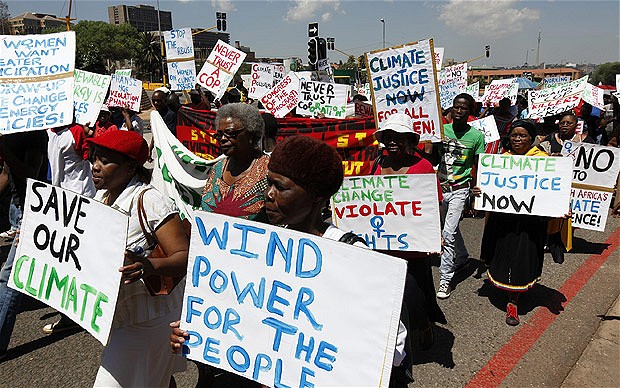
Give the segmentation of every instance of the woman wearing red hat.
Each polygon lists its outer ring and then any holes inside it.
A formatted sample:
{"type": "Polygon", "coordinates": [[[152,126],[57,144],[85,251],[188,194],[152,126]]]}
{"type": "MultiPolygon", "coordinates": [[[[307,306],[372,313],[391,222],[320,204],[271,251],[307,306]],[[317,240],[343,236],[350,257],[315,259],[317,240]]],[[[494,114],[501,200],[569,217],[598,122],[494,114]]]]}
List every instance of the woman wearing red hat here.
{"type": "Polygon", "coordinates": [[[189,243],[176,207],[170,199],[165,197],[150,185],[150,175],[143,165],[148,157],[148,147],[145,141],[138,133],[129,131],[110,131],[94,138],[88,139],[94,184],[98,191],[95,198],[129,216],[129,221],[125,265],[119,269],[123,274],[109,341],[102,354],[100,367],[94,385],[110,387],[146,386],[151,387],[162,387],[170,385],[172,373],[184,370],[186,366],[184,358],[172,356],[166,349],[169,333],[168,322],[175,320],[180,316],[184,285],[179,283],[167,296],[151,296],[142,278],[152,274],[183,278],[186,272],[189,243]],[[152,231],[167,257],[154,259],[146,257],[152,247],[147,241],[147,235],[152,231]],[[142,220],[143,228],[138,209],[144,209],[142,220]],[[140,256],[130,252],[147,252],[140,256]]]}

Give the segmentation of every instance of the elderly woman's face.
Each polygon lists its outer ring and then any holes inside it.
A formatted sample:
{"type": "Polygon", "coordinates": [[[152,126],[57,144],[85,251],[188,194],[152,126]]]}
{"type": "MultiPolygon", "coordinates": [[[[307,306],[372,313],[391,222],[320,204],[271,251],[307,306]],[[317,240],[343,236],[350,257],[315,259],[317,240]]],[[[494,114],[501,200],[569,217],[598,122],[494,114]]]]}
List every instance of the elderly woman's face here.
{"type": "Polygon", "coordinates": [[[218,129],[215,136],[219,143],[223,154],[232,158],[251,153],[253,149],[250,136],[247,130],[243,126],[241,120],[230,117],[225,117],[219,120],[218,129]]]}
{"type": "Polygon", "coordinates": [[[382,142],[385,146],[388,153],[391,154],[407,153],[409,149],[415,142],[414,136],[410,134],[402,133],[397,132],[390,129],[386,129],[383,133],[381,137],[382,142]]]}
{"type": "Polygon", "coordinates": [[[123,188],[133,176],[135,172],[135,168],[133,168],[130,160],[119,153],[99,146],[95,146],[90,152],[89,158],[92,164],[92,172],[94,184],[97,190],[106,189],[111,190],[123,188]]]}
{"type": "Polygon", "coordinates": [[[510,144],[513,152],[519,155],[524,155],[531,148],[533,140],[526,129],[522,127],[514,127],[511,131],[509,137],[510,144]]]}
{"type": "Polygon", "coordinates": [[[306,221],[313,208],[316,198],[292,180],[283,175],[269,171],[267,178],[268,180],[268,187],[265,194],[265,209],[270,223],[276,225],[299,225],[306,221]]]}
{"type": "Polygon", "coordinates": [[[561,118],[559,122],[559,131],[562,136],[570,136],[574,135],[577,125],[577,118],[574,116],[570,115],[566,115],[561,118]]]}

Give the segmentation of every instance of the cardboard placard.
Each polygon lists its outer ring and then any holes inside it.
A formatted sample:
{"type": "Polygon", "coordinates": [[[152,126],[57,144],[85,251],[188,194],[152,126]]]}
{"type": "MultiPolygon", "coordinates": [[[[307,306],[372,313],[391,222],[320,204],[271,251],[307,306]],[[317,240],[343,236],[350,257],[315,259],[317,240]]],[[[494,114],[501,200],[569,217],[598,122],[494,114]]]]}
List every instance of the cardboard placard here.
{"type": "Polygon", "coordinates": [[[571,190],[572,226],[584,229],[599,231],[604,231],[612,199],[612,192],[574,187],[571,190]]]}
{"type": "Polygon", "coordinates": [[[470,94],[477,101],[481,100],[480,99],[480,85],[479,81],[467,86],[465,90],[465,93],[470,94]]]}
{"type": "Polygon", "coordinates": [[[499,101],[505,97],[511,99],[511,105],[516,105],[516,97],[518,90],[518,84],[516,78],[511,79],[493,80],[490,84],[485,87],[485,91],[481,99],[483,102],[484,106],[498,107],[499,101]]]}
{"type": "Polygon", "coordinates": [[[494,117],[491,115],[478,120],[472,121],[468,123],[468,124],[477,129],[483,133],[485,137],[485,144],[500,140],[500,136],[498,130],[494,117]]]}
{"type": "Polygon", "coordinates": [[[225,92],[230,82],[243,62],[247,54],[231,46],[220,40],[218,41],[198,74],[197,79],[198,83],[212,92],[217,100],[221,98],[225,92]]]}
{"type": "Polygon", "coordinates": [[[368,79],[372,82],[371,89],[377,129],[381,128],[390,115],[398,112],[407,114],[412,118],[414,131],[420,135],[421,141],[440,142],[443,136],[440,114],[438,85],[435,70],[434,51],[432,38],[421,41],[371,52],[365,54],[368,79]]]}
{"type": "Polygon", "coordinates": [[[51,128],[71,124],[73,120],[73,99],[75,59],[75,31],[38,35],[16,35],[0,36],[0,133],[4,134],[51,128]]]}
{"type": "Polygon", "coordinates": [[[521,156],[505,154],[480,154],[479,159],[477,177],[477,184],[483,193],[475,199],[475,209],[505,213],[535,215],[553,217],[562,217],[569,212],[572,166],[572,162],[569,158],[559,157],[549,157],[521,156]]]}
{"type": "Polygon", "coordinates": [[[132,75],[132,69],[117,69],[114,74],[115,74],[119,76],[131,77],[132,75]]]}
{"type": "Polygon", "coordinates": [[[613,189],[616,183],[618,175],[620,172],[620,149],[618,148],[580,142],[565,141],[563,145],[562,154],[570,157],[573,162],[573,183],[583,185],[594,186],[613,189]]]}
{"type": "Polygon", "coordinates": [[[528,101],[529,113],[528,118],[533,119],[537,119],[555,115],[566,111],[578,106],[584,89],[587,82],[587,76],[580,79],[564,84],[543,89],[538,91],[533,90],[528,93],[528,101]]]}
{"type": "Polygon", "coordinates": [[[8,284],[12,288],[30,296],[62,312],[106,346],[113,319],[122,275],[118,270],[123,264],[127,233],[128,217],[108,206],[70,191],[41,182],[29,179],[19,242],[15,260],[8,284]]]}
{"type": "Polygon", "coordinates": [[[582,96],[583,101],[599,109],[604,110],[604,101],[603,97],[604,93],[604,90],[589,83],[586,83],[583,91],[582,96]]]}
{"type": "Polygon", "coordinates": [[[543,84],[543,88],[551,87],[560,85],[565,84],[571,81],[571,77],[569,76],[548,76],[550,77],[545,77],[543,84]]]}
{"type": "Polygon", "coordinates": [[[90,124],[94,125],[97,119],[105,99],[106,94],[110,84],[111,79],[111,75],[102,75],[77,69],[74,72],[74,108],[75,122],[82,125],[90,124]]]}
{"type": "Polygon", "coordinates": [[[263,63],[251,63],[251,81],[250,86],[248,89],[248,98],[255,98],[259,99],[269,92],[274,87],[274,65],[263,63]]]}
{"type": "Polygon", "coordinates": [[[216,214],[197,211],[193,215],[192,232],[181,325],[191,335],[184,348],[187,357],[271,386],[336,386],[341,387],[364,386],[388,387],[403,294],[406,263],[402,260],[344,243],[269,225],[216,214]],[[360,287],[374,291],[359,298],[360,287]]]}
{"type": "Polygon", "coordinates": [[[443,59],[444,53],[444,47],[434,47],[435,63],[436,67],[436,71],[440,71],[442,68],[443,59]]]}
{"type": "Polygon", "coordinates": [[[163,31],[165,45],[166,57],[168,61],[179,59],[183,59],[194,58],[194,50],[192,32],[190,28],[186,28],[182,29],[174,29],[170,31],[163,31]]]}
{"type": "Polygon", "coordinates": [[[334,222],[339,228],[356,232],[366,241],[369,247],[373,249],[427,252],[439,252],[441,248],[441,232],[436,174],[411,174],[409,175],[382,175],[346,177],[339,191],[332,197],[331,206],[333,210],[334,222]]]}
{"type": "Polygon", "coordinates": [[[356,102],[355,100],[355,116],[360,117],[373,117],[374,115],[373,106],[370,104],[366,102],[357,100],[356,102]]]}
{"type": "Polygon", "coordinates": [[[110,91],[106,105],[110,107],[123,107],[137,112],[140,111],[140,105],[142,94],[142,82],[139,80],[123,76],[119,76],[114,74],[111,76],[110,91]]]}
{"type": "Polygon", "coordinates": [[[296,107],[299,100],[299,87],[300,81],[292,70],[284,79],[269,92],[260,99],[264,107],[277,118],[282,118],[289,112],[296,107]]]}
{"type": "Polygon", "coordinates": [[[312,81],[300,81],[299,86],[299,98],[296,113],[303,115],[314,116],[320,113],[329,118],[346,118],[347,92],[347,85],[312,81]]]}
{"type": "Polygon", "coordinates": [[[452,107],[454,97],[461,93],[465,93],[467,86],[467,63],[463,63],[443,68],[439,74],[439,79],[438,79],[440,94],[441,108],[446,109],[452,107]]]}
{"type": "Polygon", "coordinates": [[[194,88],[196,83],[196,75],[195,60],[188,60],[186,61],[182,61],[168,62],[167,64],[169,81],[171,90],[189,90],[194,88]]]}

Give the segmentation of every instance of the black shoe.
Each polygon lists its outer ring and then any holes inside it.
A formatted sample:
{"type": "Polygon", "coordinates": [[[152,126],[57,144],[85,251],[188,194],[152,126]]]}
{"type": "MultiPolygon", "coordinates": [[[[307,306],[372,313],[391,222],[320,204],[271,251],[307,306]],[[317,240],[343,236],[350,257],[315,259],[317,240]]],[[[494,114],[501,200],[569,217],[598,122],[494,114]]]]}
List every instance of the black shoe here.
{"type": "Polygon", "coordinates": [[[549,246],[549,250],[551,254],[552,258],[555,263],[562,264],[564,261],[564,257],[565,249],[563,245],[561,244],[553,244],[549,246]]]}

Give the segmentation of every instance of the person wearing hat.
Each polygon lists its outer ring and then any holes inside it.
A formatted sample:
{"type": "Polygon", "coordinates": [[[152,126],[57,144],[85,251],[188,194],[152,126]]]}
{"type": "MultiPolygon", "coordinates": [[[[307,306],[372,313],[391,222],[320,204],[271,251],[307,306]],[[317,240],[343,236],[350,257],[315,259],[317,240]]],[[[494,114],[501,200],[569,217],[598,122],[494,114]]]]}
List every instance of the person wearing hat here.
{"type": "Polygon", "coordinates": [[[184,279],[167,295],[151,296],[142,278],[151,274],[178,277],[184,277],[186,270],[189,245],[177,208],[173,202],[150,185],[150,175],[144,166],[148,156],[148,147],[145,140],[135,131],[109,131],[89,140],[89,157],[92,163],[93,182],[98,191],[94,198],[130,216],[129,222],[124,266],[118,270],[123,274],[108,345],[104,349],[94,386],[116,387],[143,386],[161,387],[170,385],[172,373],[186,369],[185,359],[170,354],[165,349],[168,344],[168,322],[178,319],[181,313],[184,279]],[[144,208],[146,229],[152,230],[160,246],[168,257],[153,259],[132,253],[152,250],[139,219],[140,197],[144,208]]]}
{"type": "Polygon", "coordinates": [[[114,131],[118,130],[118,127],[110,121],[111,113],[109,109],[106,105],[102,105],[98,118],[95,124],[94,133],[91,129],[91,133],[86,134],[89,136],[97,137],[109,131],[114,131]]]}
{"type": "MultiPolygon", "coordinates": [[[[419,345],[424,350],[430,348],[434,341],[433,330],[433,323],[439,322],[445,324],[447,321],[436,300],[434,284],[431,269],[431,255],[427,253],[406,251],[384,251],[382,252],[406,260],[408,264],[408,274],[404,298],[407,309],[411,314],[410,322],[419,332],[419,345]]],[[[413,129],[413,123],[411,117],[403,113],[391,114],[375,134],[376,140],[383,144],[387,153],[379,156],[373,165],[372,174],[377,175],[408,174],[435,174],[432,164],[427,160],[419,156],[416,152],[420,137],[413,129]]],[[[440,202],[443,198],[441,188],[437,179],[438,198],[440,202]]],[[[432,188],[416,188],[423,190],[432,188]]]]}

